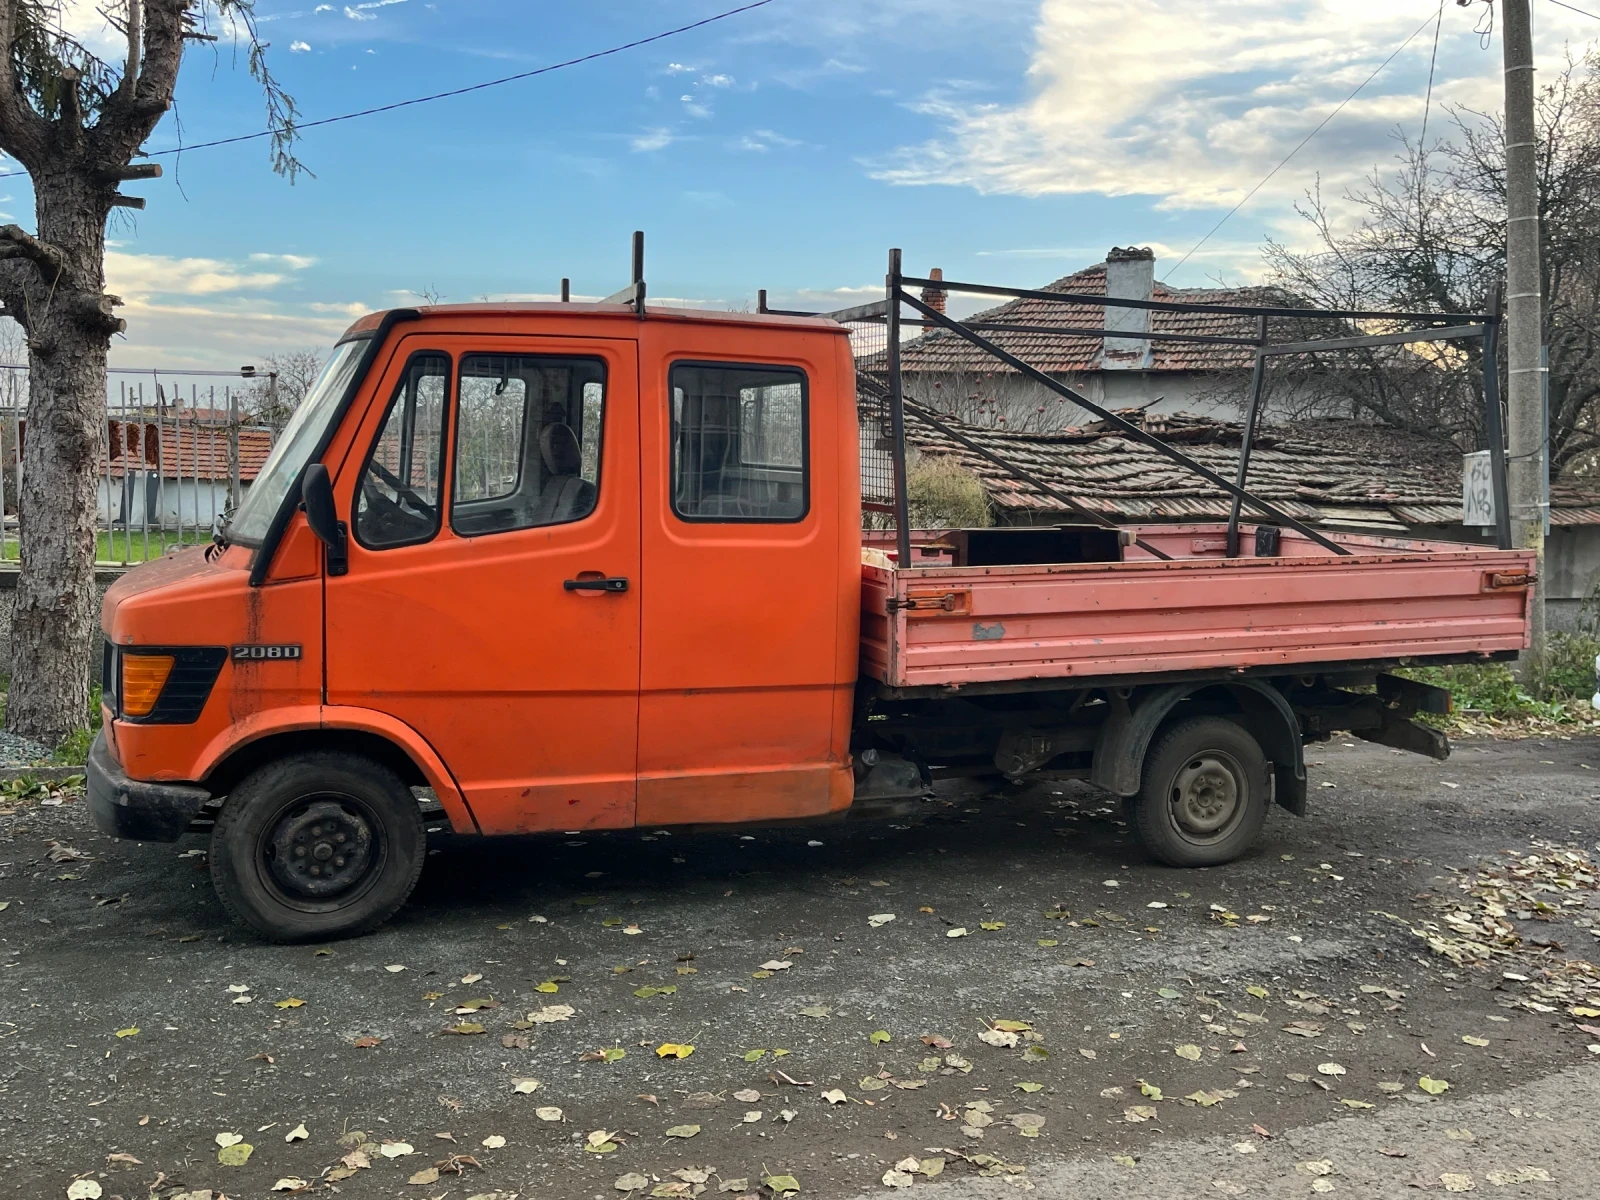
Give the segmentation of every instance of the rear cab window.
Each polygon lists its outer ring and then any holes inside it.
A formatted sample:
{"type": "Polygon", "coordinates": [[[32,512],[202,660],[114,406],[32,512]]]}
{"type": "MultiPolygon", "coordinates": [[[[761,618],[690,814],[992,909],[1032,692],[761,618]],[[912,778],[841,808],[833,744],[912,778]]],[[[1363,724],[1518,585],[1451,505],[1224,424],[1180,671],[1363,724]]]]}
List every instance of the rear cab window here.
{"type": "Polygon", "coordinates": [[[795,367],[713,362],[676,362],[669,371],[671,418],[671,502],[674,513],[685,521],[791,523],[801,521],[809,511],[808,382],[805,372],[795,367]]]}

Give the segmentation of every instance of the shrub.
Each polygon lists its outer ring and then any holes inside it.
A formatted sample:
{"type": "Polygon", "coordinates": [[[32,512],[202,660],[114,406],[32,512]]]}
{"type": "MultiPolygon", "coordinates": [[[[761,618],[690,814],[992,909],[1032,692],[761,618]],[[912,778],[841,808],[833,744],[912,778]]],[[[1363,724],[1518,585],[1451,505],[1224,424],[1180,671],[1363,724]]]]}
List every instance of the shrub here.
{"type": "Polygon", "coordinates": [[[907,475],[907,497],[912,528],[963,528],[986,527],[993,523],[986,491],[980,478],[953,457],[940,455],[919,457],[909,464],[907,475]]]}

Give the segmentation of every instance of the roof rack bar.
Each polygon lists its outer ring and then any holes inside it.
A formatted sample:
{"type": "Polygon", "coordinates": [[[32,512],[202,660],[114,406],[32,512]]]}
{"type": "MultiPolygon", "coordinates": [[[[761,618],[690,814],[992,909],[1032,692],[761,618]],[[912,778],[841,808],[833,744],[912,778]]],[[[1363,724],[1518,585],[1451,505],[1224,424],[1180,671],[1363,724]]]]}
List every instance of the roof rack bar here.
{"type": "MultiPolygon", "coordinates": [[[[1231,482],[1142,428],[1103,407],[958,322],[934,309],[900,286],[892,286],[890,300],[898,299],[937,324],[949,329],[1041,385],[1084,408],[1182,466],[1187,468],[1251,507],[1286,525],[1339,556],[1349,556],[1350,551],[1282,510],[1231,482]]],[[[893,353],[891,364],[891,388],[897,385],[898,355],[893,353]]],[[[891,278],[891,284],[917,281],[891,278]]],[[[1257,315],[1267,315],[1260,310],[1251,310],[1257,315]]]]}
{"type": "Polygon", "coordinates": [[[1206,312],[1229,315],[1360,320],[1389,320],[1463,323],[1490,319],[1484,314],[1389,312],[1378,311],[1309,309],[1267,306],[1221,305],[1172,301],[1148,301],[1064,292],[1055,292],[909,277],[902,277],[902,288],[914,286],[953,291],[1064,303],[1179,312],[1206,312]]]}
{"type": "MultiPolygon", "coordinates": [[[[1120,531],[1121,527],[1114,521],[1046,483],[1041,479],[943,423],[926,407],[911,400],[902,398],[902,403],[907,411],[948,438],[1061,503],[1070,511],[1086,517],[1101,527],[1120,531]]],[[[1135,539],[1135,544],[1158,559],[1172,561],[1172,556],[1141,540],[1135,539]]]]}
{"type": "Polygon", "coordinates": [[[1435,341],[1482,336],[1487,328],[1485,324],[1470,324],[1405,332],[1261,346],[1260,355],[1268,356],[1393,345],[1424,341],[1435,341]]]}
{"type": "Polygon", "coordinates": [[[638,318],[642,319],[646,316],[645,304],[646,288],[644,276],[644,231],[635,231],[632,236],[632,262],[631,281],[628,286],[604,298],[600,303],[622,303],[634,305],[638,318]]]}

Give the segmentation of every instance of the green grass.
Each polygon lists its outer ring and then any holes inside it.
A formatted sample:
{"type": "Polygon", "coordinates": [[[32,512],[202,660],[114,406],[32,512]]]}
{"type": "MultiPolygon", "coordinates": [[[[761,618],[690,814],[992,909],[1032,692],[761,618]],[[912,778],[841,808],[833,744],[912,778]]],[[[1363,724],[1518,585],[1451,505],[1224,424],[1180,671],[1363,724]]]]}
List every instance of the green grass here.
{"type": "Polygon", "coordinates": [[[1516,679],[1506,663],[1492,663],[1409,669],[1399,673],[1422,682],[1449,689],[1457,713],[1471,711],[1499,720],[1530,718],[1558,721],[1575,719],[1574,701],[1588,701],[1595,690],[1595,657],[1600,651],[1600,636],[1584,633],[1556,633],[1549,636],[1543,669],[1526,685],[1516,679]]]}
{"type": "MultiPolygon", "coordinates": [[[[206,544],[213,540],[209,531],[186,530],[180,535],[177,531],[150,529],[147,539],[143,530],[98,531],[96,537],[96,562],[104,564],[138,563],[162,557],[167,548],[206,544]]],[[[15,564],[19,556],[19,545],[16,537],[7,537],[0,545],[0,558],[15,564]]]]}
{"type": "Polygon", "coordinates": [[[88,707],[89,727],[70,733],[53,751],[52,758],[54,762],[67,765],[85,764],[91,744],[101,725],[102,687],[96,682],[91,685],[88,707]]]}

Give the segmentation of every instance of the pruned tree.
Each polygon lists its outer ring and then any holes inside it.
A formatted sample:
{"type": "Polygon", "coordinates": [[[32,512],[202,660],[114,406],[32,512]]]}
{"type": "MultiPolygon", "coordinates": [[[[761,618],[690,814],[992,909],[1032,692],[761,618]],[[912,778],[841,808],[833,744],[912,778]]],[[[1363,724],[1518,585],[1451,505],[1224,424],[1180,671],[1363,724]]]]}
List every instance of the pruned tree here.
{"type": "MultiPolygon", "coordinates": [[[[1482,311],[1492,284],[1505,278],[1504,130],[1498,115],[1455,109],[1447,136],[1426,146],[1402,137],[1397,168],[1373,176],[1343,199],[1360,215],[1351,223],[1346,206],[1329,204],[1315,191],[1300,210],[1312,228],[1317,248],[1307,253],[1270,241],[1265,253],[1273,282],[1324,307],[1469,312],[1482,311]]],[[[1600,56],[1593,50],[1581,60],[1571,60],[1537,96],[1540,225],[1542,248],[1545,339],[1550,349],[1551,471],[1579,466],[1600,450],[1600,205],[1600,56]]],[[[1311,395],[1341,395],[1354,414],[1475,450],[1484,445],[1480,343],[1468,340],[1449,347],[1392,347],[1314,358],[1310,365],[1320,385],[1311,395]]]]}
{"type": "Polygon", "coordinates": [[[0,305],[26,332],[30,373],[19,509],[22,566],[12,625],[13,680],[6,707],[6,728],[51,743],[87,723],[87,670],[97,623],[93,571],[97,456],[105,428],[106,366],[110,338],[125,327],[114,311],[121,301],[105,292],[104,263],[107,218],[115,208],[142,208],[144,200],[120,194],[119,184],[160,176],[158,164],[133,161],[172,103],[181,62],[189,45],[226,38],[243,51],[252,75],[265,92],[274,170],[293,178],[300,165],[293,156],[296,110],[268,70],[264,43],[256,36],[252,0],[110,0],[100,11],[126,44],[121,61],[107,61],[65,30],[63,0],[0,0],[0,149],[21,163],[32,179],[37,227],[31,234],[15,224],[0,227],[0,305]]]}

